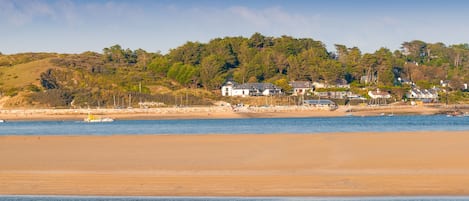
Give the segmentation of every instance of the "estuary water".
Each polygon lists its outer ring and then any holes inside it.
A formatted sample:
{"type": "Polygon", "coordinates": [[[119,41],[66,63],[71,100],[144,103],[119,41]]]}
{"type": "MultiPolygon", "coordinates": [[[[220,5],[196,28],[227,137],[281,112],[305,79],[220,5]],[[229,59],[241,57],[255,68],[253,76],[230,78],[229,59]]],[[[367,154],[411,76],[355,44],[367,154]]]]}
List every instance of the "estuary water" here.
{"type": "Polygon", "coordinates": [[[258,134],[281,133],[317,133],[340,132],[361,132],[412,131],[433,131],[437,130],[446,131],[469,131],[469,117],[448,117],[444,115],[434,115],[430,116],[383,116],[361,117],[352,116],[350,117],[324,117],[302,118],[261,118],[239,119],[204,119],[182,120],[117,120],[113,122],[101,123],[87,123],[79,121],[17,121],[0,123],[0,135],[105,135],[128,134],[258,134]]]}

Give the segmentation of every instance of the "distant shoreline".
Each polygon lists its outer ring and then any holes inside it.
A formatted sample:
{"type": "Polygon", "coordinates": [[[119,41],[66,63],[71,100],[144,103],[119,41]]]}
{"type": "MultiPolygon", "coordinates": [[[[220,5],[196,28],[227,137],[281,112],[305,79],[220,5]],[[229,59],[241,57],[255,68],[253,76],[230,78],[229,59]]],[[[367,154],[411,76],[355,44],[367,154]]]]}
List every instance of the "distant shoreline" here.
{"type": "Polygon", "coordinates": [[[320,108],[300,106],[253,107],[246,107],[236,110],[230,107],[225,106],[189,107],[177,107],[157,108],[141,109],[137,108],[131,109],[0,109],[0,119],[8,121],[57,121],[70,120],[81,121],[89,113],[102,117],[110,117],[119,120],[149,120],[172,119],[213,119],[236,118],[289,118],[324,117],[357,116],[401,115],[426,115],[445,114],[451,111],[455,111],[455,107],[460,112],[465,113],[469,113],[469,106],[465,105],[461,106],[452,106],[446,107],[440,105],[436,106],[378,106],[374,107],[366,106],[341,106],[336,110],[330,111],[326,108],[320,108]]]}

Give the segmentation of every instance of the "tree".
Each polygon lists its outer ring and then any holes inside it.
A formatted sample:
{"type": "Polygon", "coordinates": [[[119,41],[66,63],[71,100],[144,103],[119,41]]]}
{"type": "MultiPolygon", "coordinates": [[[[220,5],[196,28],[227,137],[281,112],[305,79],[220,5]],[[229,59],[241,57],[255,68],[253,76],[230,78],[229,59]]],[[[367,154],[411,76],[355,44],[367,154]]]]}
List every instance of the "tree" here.
{"type": "Polygon", "coordinates": [[[380,48],[379,50],[374,53],[376,57],[376,68],[377,66],[376,73],[376,80],[377,84],[388,86],[392,86],[394,82],[394,78],[392,60],[393,62],[392,54],[389,49],[385,48],[380,48]]]}
{"type": "Polygon", "coordinates": [[[263,36],[263,35],[257,32],[250,37],[249,42],[249,47],[254,48],[261,49],[265,47],[271,46],[272,44],[272,38],[263,36]]]}
{"type": "Polygon", "coordinates": [[[233,49],[233,45],[231,44],[229,39],[221,39],[217,38],[217,39],[212,40],[205,46],[203,54],[203,58],[211,55],[215,55],[219,58],[224,62],[223,66],[223,70],[227,70],[234,67],[238,65],[239,63],[238,59],[233,49]]]}
{"type": "Polygon", "coordinates": [[[407,57],[408,61],[412,61],[420,63],[422,63],[426,60],[427,52],[427,45],[425,42],[417,40],[416,40],[409,42],[405,42],[402,44],[402,48],[404,53],[407,57]]]}
{"type": "Polygon", "coordinates": [[[189,64],[195,66],[195,65],[199,65],[202,58],[202,53],[204,46],[204,45],[198,42],[188,42],[182,46],[175,49],[170,50],[169,54],[168,55],[172,63],[181,62],[185,64],[189,64]]]}
{"type": "Polygon", "coordinates": [[[367,53],[368,54],[364,54],[361,60],[362,71],[366,78],[365,82],[368,83],[374,83],[376,80],[376,73],[377,61],[375,55],[367,53]]]}
{"type": "Polygon", "coordinates": [[[198,69],[192,65],[180,63],[175,63],[169,68],[167,76],[172,79],[177,81],[181,84],[188,87],[192,85],[195,85],[197,73],[198,73],[198,69]]]}
{"type": "Polygon", "coordinates": [[[168,71],[171,66],[169,61],[167,57],[163,56],[158,56],[151,60],[150,64],[148,64],[148,68],[153,71],[160,74],[161,75],[166,76],[166,75],[168,71]]]}
{"type": "Polygon", "coordinates": [[[346,46],[345,45],[335,44],[336,52],[336,57],[337,57],[336,59],[343,64],[346,65],[347,61],[348,51],[346,46]]]}
{"type": "Polygon", "coordinates": [[[289,92],[293,89],[292,88],[289,84],[287,79],[286,78],[282,78],[277,80],[273,83],[273,84],[281,88],[285,92],[289,92]]]}
{"type": "Polygon", "coordinates": [[[44,72],[40,74],[40,82],[42,86],[46,89],[59,89],[59,85],[57,80],[54,74],[52,69],[49,69],[44,72]]]}
{"type": "Polygon", "coordinates": [[[344,71],[342,66],[341,63],[334,60],[323,60],[320,65],[321,70],[320,72],[321,78],[322,78],[328,83],[333,83],[338,79],[342,79],[344,75],[344,71]]]}
{"type": "Polygon", "coordinates": [[[141,67],[145,70],[150,62],[152,61],[152,54],[145,51],[146,50],[141,49],[137,49],[134,54],[136,55],[137,61],[136,60],[137,65],[141,67]]]}
{"type": "Polygon", "coordinates": [[[104,48],[103,50],[104,56],[107,62],[108,61],[113,61],[117,63],[119,63],[123,62],[124,56],[124,51],[120,45],[116,44],[108,48],[104,48]]]}
{"type": "Polygon", "coordinates": [[[225,63],[224,62],[219,56],[215,55],[211,55],[209,56],[204,58],[202,61],[200,68],[200,78],[203,85],[206,89],[214,89],[218,87],[219,87],[218,79],[214,79],[221,74],[221,69],[222,69],[225,63]]]}
{"type": "Polygon", "coordinates": [[[237,70],[235,71],[234,76],[235,81],[242,83],[248,82],[247,81],[249,77],[250,65],[250,64],[257,52],[255,48],[250,48],[248,44],[248,41],[243,41],[240,46],[238,55],[239,65],[237,70]]]}
{"type": "Polygon", "coordinates": [[[304,71],[302,68],[301,63],[297,56],[296,56],[293,55],[289,56],[287,60],[288,64],[288,76],[290,80],[303,80],[304,78],[304,71]]]}

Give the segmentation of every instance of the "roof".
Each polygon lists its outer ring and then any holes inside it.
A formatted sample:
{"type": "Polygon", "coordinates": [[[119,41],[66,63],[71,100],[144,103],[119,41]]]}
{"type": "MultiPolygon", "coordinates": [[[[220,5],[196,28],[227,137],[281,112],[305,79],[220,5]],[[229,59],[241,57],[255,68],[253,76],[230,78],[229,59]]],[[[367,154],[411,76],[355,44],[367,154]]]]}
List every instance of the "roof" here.
{"type": "Polygon", "coordinates": [[[424,89],[412,88],[411,90],[410,88],[410,93],[411,93],[415,94],[416,98],[437,98],[438,96],[438,89],[424,89]]]}
{"type": "Polygon", "coordinates": [[[323,105],[336,104],[332,101],[327,99],[314,99],[312,100],[304,100],[305,105],[306,104],[317,105],[323,105]]]}
{"type": "Polygon", "coordinates": [[[335,79],[335,84],[338,85],[347,85],[348,84],[347,80],[343,79],[337,79],[336,81],[335,79]]]}
{"type": "Polygon", "coordinates": [[[312,88],[312,83],[308,81],[292,81],[288,84],[294,88],[312,88]]]}
{"type": "Polygon", "coordinates": [[[263,91],[267,89],[281,89],[281,88],[271,83],[244,83],[246,84],[242,84],[234,85],[233,89],[257,89],[263,91]]]}
{"type": "Polygon", "coordinates": [[[386,91],[380,91],[379,89],[375,91],[369,91],[368,94],[371,98],[389,98],[391,97],[389,93],[386,91]]]}

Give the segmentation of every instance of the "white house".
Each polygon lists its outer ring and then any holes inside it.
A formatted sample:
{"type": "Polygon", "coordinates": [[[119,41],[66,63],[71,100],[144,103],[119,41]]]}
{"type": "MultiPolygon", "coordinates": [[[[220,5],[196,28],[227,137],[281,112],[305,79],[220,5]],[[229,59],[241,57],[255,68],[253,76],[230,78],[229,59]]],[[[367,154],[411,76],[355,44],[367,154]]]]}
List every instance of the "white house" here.
{"type": "Polygon", "coordinates": [[[320,88],[326,88],[326,84],[322,82],[318,82],[316,81],[311,84],[313,85],[315,89],[320,88]]]}
{"type": "Polygon", "coordinates": [[[443,87],[451,87],[450,82],[449,80],[440,80],[440,85],[443,87]]]}
{"type": "Polygon", "coordinates": [[[378,88],[376,91],[369,91],[368,94],[370,97],[370,98],[375,99],[384,99],[382,98],[386,99],[391,98],[391,96],[388,92],[384,91],[380,91],[378,88]]]}
{"type": "Polygon", "coordinates": [[[228,81],[223,87],[222,85],[221,93],[222,91],[222,96],[240,96],[244,97],[249,96],[265,96],[281,94],[282,93],[281,88],[277,86],[270,83],[251,83],[239,84],[235,82],[231,81],[228,81]]]}
{"type": "Polygon", "coordinates": [[[438,99],[438,90],[436,89],[424,89],[412,88],[406,93],[406,97],[410,99],[419,100],[425,103],[436,102],[438,99]]]}
{"type": "Polygon", "coordinates": [[[400,84],[413,85],[414,85],[414,83],[408,79],[404,78],[398,77],[398,79],[397,79],[400,84]]]}
{"type": "Polygon", "coordinates": [[[376,91],[369,91],[368,94],[369,95],[371,99],[369,104],[372,105],[378,105],[387,104],[385,100],[391,98],[391,96],[388,92],[384,91],[380,91],[378,88],[376,91]]]}
{"type": "Polygon", "coordinates": [[[307,81],[292,81],[288,84],[292,87],[293,92],[292,95],[296,96],[300,95],[304,95],[312,91],[313,91],[313,86],[311,82],[307,81]]]}

